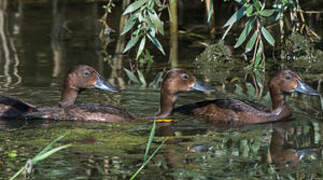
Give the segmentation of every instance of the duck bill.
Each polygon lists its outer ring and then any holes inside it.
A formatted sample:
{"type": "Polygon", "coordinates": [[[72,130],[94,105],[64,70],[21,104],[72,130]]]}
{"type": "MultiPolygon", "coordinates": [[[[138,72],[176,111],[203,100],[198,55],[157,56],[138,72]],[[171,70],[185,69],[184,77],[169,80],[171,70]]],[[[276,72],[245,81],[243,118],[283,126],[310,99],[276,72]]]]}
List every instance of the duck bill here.
{"type": "Polygon", "coordinates": [[[300,80],[298,80],[298,83],[296,88],[295,91],[301,93],[312,95],[319,95],[319,93],[313,89],[308,85],[300,80]]]}
{"type": "Polygon", "coordinates": [[[206,92],[215,92],[216,90],[212,88],[205,85],[199,81],[197,80],[195,80],[195,83],[193,87],[191,88],[194,90],[196,90],[206,92]]]}
{"type": "Polygon", "coordinates": [[[102,79],[102,78],[98,76],[96,83],[94,86],[94,88],[96,88],[102,90],[109,91],[115,93],[121,92],[119,90],[119,89],[113,86],[109,83],[103,80],[102,79]]]}

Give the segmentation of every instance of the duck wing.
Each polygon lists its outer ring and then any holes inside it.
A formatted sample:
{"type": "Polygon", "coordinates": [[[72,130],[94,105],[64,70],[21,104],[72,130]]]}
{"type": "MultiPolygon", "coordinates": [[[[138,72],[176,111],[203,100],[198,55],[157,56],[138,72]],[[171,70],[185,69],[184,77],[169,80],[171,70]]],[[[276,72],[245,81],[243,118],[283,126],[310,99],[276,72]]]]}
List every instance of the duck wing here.
{"type": "Polygon", "coordinates": [[[219,99],[204,101],[199,102],[192,104],[185,105],[174,109],[173,112],[190,113],[199,109],[202,109],[208,106],[215,106],[222,109],[228,109],[232,110],[236,112],[255,112],[264,111],[265,107],[261,105],[255,104],[250,101],[246,100],[242,100],[238,99],[229,98],[227,99],[219,99]]]}

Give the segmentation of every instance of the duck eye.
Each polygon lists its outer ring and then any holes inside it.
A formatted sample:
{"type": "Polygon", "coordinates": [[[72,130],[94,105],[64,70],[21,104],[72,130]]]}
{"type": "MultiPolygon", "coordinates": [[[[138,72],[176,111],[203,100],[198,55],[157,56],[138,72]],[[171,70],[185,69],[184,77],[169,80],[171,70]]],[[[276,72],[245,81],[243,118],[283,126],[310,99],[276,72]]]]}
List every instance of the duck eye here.
{"type": "Polygon", "coordinates": [[[87,76],[91,73],[89,71],[85,71],[84,74],[84,76],[87,76]]]}
{"type": "Polygon", "coordinates": [[[189,76],[186,74],[182,74],[181,76],[183,80],[188,80],[189,76]]]}
{"type": "Polygon", "coordinates": [[[291,76],[288,75],[286,76],[285,77],[286,80],[291,80],[291,76]]]}

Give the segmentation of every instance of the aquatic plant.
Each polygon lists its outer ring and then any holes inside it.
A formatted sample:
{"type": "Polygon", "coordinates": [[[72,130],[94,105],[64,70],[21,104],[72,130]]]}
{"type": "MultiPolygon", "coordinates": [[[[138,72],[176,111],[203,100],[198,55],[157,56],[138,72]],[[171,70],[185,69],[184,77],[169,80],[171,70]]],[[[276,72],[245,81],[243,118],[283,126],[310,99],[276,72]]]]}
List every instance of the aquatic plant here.
{"type": "Polygon", "coordinates": [[[167,140],[167,138],[165,138],[162,142],[153,152],[149,157],[149,152],[151,148],[152,143],[155,135],[156,127],[156,120],[154,120],[153,125],[151,129],[150,135],[147,143],[145,152],[143,162],[139,169],[131,176],[130,180],[132,180],[136,178],[137,176],[142,170],[150,161],[156,154],[161,148],[167,140]]]}
{"type": "Polygon", "coordinates": [[[62,139],[65,135],[61,135],[63,136],[60,136],[54,140],[49,144],[40,152],[32,159],[29,159],[23,167],[9,179],[11,180],[15,179],[17,177],[23,172],[25,171],[28,174],[30,174],[32,171],[33,166],[37,164],[39,161],[43,160],[57,152],[63,149],[67,148],[71,146],[71,144],[67,144],[62,146],[57,147],[52,149],[53,145],[58,141],[62,139]]]}

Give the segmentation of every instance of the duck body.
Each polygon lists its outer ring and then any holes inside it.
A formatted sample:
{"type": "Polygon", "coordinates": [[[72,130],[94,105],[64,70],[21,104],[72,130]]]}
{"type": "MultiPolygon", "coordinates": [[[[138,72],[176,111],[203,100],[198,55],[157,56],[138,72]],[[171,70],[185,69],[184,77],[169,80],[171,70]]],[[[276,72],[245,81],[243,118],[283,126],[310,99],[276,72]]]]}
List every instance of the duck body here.
{"type": "Polygon", "coordinates": [[[266,111],[262,106],[246,100],[235,99],[233,98],[209,100],[210,101],[203,101],[175,108],[175,105],[177,94],[186,91],[194,90],[205,91],[215,91],[215,90],[206,86],[201,84],[191,73],[183,69],[174,69],[167,72],[163,80],[161,88],[160,104],[160,108],[155,117],[163,118],[166,117],[172,113],[177,112],[199,116],[204,118],[213,123],[221,123],[239,125],[253,124],[270,122],[284,120],[291,116],[291,112],[286,103],[285,102],[285,96],[293,92],[297,92],[312,95],[319,95],[316,91],[302,81],[300,77],[295,73],[289,70],[283,70],[273,75],[270,81],[270,93],[273,107],[271,111],[266,111]]]}
{"type": "Polygon", "coordinates": [[[80,121],[99,122],[116,123],[120,122],[124,122],[135,119],[135,116],[128,112],[122,109],[115,107],[107,105],[95,104],[75,104],[63,108],[58,106],[54,107],[48,107],[38,108],[38,111],[36,112],[27,113],[23,118],[32,119],[50,119],[58,121],[80,121]]]}
{"type": "Polygon", "coordinates": [[[291,116],[291,112],[286,103],[285,102],[285,96],[292,92],[298,92],[306,94],[315,95],[319,95],[316,91],[303,82],[297,74],[289,70],[284,70],[275,74],[272,78],[270,82],[270,93],[272,101],[273,106],[271,111],[265,111],[261,105],[255,104],[249,101],[231,98],[227,99],[218,99],[214,100],[197,102],[198,103],[183,106],[175,109],[174,112],[180,112],[193,115],[200,116],[205,118],[213,123],[220,123],[240,125],[251,124],[263,123],[284,120],[291,116]]]}
{"type": "Polygon", "coordinates": [[[236,99],[230,98],[232,99],[218,99],[206,101],[203,101],[188,105],[185,105],[174,109],[174,112],[180,112],[186,114],[192,114],[198,116],[204,117],[205,118],[213,123],[230,124],[239,125],[243,125],[261,123],[281,120],[289,117],[291,114],[290,109],[283,107],[278,108],[274,111],[270,112],[263,110],[266,108],[259,108],[263,106],[258,106],[247,100],[236,99]]]}
{"type": "Polygon", "coordinates": [[[122,109],[108,105],[90,104],[79,104],[81,105],[74,104],[80,92],[86,89],[90,89],[94,88],[106,91],[115,92],[113,93],[119,92],[119,90],[103,80],[98,72],[92,67],[85,65],[79,65],[72,67],[66,75],[62,91],[61,99],[57,106],[49,107],[37,107],[16,99],[4,97],[0,96],[0,118],[13,118],[36,119],[48,119],[64,121],[83,121],[106,122],[120,122],[134,119],[133,115],[122,109]]]}

